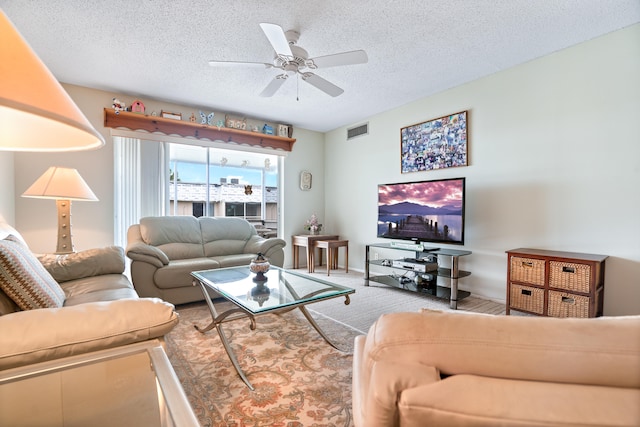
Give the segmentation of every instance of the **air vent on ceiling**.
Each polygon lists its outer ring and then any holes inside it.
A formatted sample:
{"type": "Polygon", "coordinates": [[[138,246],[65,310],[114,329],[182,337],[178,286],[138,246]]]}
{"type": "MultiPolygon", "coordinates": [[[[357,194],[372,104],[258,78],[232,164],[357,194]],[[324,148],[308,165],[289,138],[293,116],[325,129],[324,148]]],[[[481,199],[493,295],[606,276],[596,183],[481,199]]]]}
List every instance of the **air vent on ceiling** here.
{"type": "Polygon", "coordinates": [[[360,125],[358,126],[353,128],[347,129],[347,140],[354,138],[359,136],[368,134],[368,123],[364,123],[366,124],[360,125]]]}

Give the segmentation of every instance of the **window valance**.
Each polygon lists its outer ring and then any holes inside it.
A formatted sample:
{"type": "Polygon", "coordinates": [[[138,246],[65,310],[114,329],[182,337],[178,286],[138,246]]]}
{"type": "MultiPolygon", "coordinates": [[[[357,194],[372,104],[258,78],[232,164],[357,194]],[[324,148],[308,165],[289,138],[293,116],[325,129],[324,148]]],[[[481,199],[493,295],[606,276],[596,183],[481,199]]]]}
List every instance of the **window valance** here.
{"type": "Polygon", "coordinates": [[[203,139],[213,141],[221,141],[230,143],[282,150],[291,152],[296,139],[223,127],[211,126],[197,123],[122,111],[117,113],[112,109],[104,108],[104,126],[110,128],[123,128],[135,131],[145,131],[151,133],[160,133],[166,135],[176,135],[189,138],[203,139]]]}

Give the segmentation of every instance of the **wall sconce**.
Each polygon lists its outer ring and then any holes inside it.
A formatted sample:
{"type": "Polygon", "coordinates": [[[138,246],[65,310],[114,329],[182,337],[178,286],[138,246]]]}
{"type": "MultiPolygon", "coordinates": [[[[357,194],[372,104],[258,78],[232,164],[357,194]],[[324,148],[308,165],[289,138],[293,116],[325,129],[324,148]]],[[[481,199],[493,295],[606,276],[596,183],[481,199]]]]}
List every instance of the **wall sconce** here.
{"type": "Polygon", "coordinates": [[[97,201],[98,199],[80,175],[76,169],[57,167],[50,167],[47,171],[34,182],[22,195],[23,197],[55,199],[58,211],[58,225],[57,254],[66,254],[75,252],[73,245],[71,226],[71,200],[97,201]]]}
{"type": "Polygon", "coordinates": [[[0,150],[9,151],[74,151],[99,148],[105,145],[104,138],[95,129],[44,64],[32,50],[1,9],[0,11],[0,77],[0,150]]]}

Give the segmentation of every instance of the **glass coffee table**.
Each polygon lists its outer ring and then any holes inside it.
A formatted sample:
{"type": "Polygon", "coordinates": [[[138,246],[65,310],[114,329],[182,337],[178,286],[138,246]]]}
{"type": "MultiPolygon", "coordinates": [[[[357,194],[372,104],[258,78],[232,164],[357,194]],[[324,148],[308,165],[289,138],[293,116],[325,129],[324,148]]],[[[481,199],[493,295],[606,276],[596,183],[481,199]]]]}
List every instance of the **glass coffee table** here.
{"type": "Polygon", "coordinates": [[[228,355],[239,376],[252,391],[254,389],[242,370],[234,353],[222,329],[222,323],[243,318],[249,318],[251,331],[256,328],[255,317],[265,314],[283,312],[298,308],[314,328],[333,347],[340,350],[322,330],[309,313],[305,306],[315,302],[345,296],[345,306],[350,303],[350,294],[355,293],[354,289],[334,284],[330,282],[272,266],[262,277],[250,272],[249,267],[234,267],[192,272],[194,286],[200,286],[210,311],[212,319],[211,323],[204,328],[194,325],[197,330],[203,333],[215,328],[228,355]],[[210,291],[233,304],[233,307],[220,313],[216,309],[212,300],[210,291]]]}

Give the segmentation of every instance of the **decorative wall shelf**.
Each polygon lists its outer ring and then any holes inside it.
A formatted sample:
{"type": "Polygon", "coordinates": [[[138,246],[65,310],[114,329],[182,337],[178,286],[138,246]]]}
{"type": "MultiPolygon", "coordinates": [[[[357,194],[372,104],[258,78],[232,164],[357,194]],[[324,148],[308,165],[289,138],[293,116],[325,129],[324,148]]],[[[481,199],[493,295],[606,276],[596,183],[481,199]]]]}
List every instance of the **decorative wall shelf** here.
{"type": "Polygon", "coordinates": [[[112,109],[104,108],[104,126],[111,128],[123,128],[134,131],[141,130],[153,133],[161,133],[167,135],[176,135],[184,137],[226,142],[231,143],[277,149],[291,152],[296,139],[285,137],[223,127],[211,126],[193,122],[187,122],[178,120],[123,111],[117,113],[112,109]]]}

